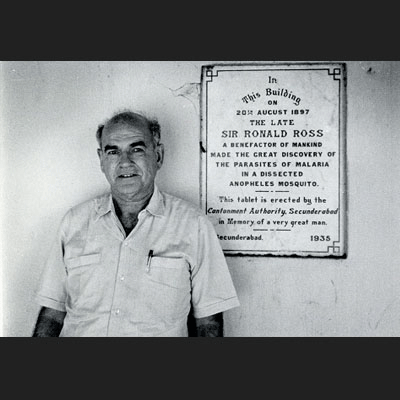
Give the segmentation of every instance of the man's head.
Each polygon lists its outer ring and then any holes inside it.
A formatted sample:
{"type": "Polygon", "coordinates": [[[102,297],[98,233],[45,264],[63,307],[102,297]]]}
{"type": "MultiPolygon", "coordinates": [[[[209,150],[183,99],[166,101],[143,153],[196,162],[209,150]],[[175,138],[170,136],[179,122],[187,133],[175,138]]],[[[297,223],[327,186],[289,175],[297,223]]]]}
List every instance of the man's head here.
{"type": "Polygon", "coordinates": [[[164,148],[160,141],[160,126],[156,120],[151,120],[139,114],[129,111],[116,114],[97,130],[96,137],[100,147],[98,151],[102,170],[111,186],[111,192],[115,198],[127,201],[139,201],[151,195],[153,191],[156,174],[162,165],[164,154],[164,148]]]}

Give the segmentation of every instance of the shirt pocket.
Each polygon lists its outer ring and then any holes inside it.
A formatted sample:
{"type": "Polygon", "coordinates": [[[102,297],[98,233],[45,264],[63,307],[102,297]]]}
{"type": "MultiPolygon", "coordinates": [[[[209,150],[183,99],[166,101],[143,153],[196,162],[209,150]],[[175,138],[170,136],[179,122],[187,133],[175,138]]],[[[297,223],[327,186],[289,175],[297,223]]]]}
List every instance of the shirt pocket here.
{"type": "Polygon", "coordinates": [[[190,277],[188,263],[184,258],[175,258],[154,256],[151,259],[147,268],[147,275],[150,280],[178,289],[187,287],[190,282],[190,277]]]}
{"type": "Polygon", "coordinates": [[[67,266],[67,270],[71,270],[72,269],[99,263],[101,259],[101,254],[97,253],[93,254],[83,255],[82,256],[66,259],[65,262],[67,266]]]}
{"type": "Polygon", "coordinates": [[[191,289],[189,265],[184,258],[153,257],[148,265],[145,277],[145,283],[142,288],[142,293],[149,317],[159,320],[174,320],[182,318],[187,315],[190,309],[191,289]]]}
{"type": "Polygon", "coordinates": [[[101,259],[101,254],[97,253],[91,254],[83,255],[65,260],[67,272],[67,287],[69,299],[69,305],[77,311],[82,308],[86,309],[89,305],[86,299],[94,297],[91,293],[95,287],[99,288],[95,274],[95,272],[100,265],[101,259]]]}

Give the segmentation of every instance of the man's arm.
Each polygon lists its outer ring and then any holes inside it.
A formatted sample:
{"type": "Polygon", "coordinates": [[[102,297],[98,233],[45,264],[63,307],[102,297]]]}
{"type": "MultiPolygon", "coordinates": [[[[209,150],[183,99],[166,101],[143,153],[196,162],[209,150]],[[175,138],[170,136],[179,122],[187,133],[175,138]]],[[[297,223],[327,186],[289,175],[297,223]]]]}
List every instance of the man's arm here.
{"type": "Polygon", "coordinates": [[[207,317],[201,318],[195,318],[196,336],[199,337],[223,337],[223,316],[222,312],[207,317]]]}
{"type": "Polygon", "coordinates": [[[58,337],[62,329],[65,316],[66,312],[61,311],[46,307],[42,307],[39,313],[36,325],[32,337],[58,337]]]}

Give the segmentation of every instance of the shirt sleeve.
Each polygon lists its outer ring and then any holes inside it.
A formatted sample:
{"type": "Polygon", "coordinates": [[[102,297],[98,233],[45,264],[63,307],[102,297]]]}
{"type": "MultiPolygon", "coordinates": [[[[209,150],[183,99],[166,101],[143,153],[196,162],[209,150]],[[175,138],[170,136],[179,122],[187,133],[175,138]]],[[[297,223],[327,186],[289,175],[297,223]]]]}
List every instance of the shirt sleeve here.
{"type": "Polygon", "coordinates": [[[236,307],[240,305],[225,258],[214,228],[209,220],[204,216],[200,216],[198,220],[198,239],[196,263],[192,270],[192,299],[193,313],[195,318],[203,318],[236,307]]]}
{"type": "Polygon", "coordinates": [[[38,304],[47,307],[61,311],[66,311],[66,306],[65,306],[67,297],[66,284],[66,270],[64,262],[64,244],[63,235],[65,224],[66,226],[67,214],[63,219],[58,230],[56,237],[53,241],[51,249],[44,267],[36,294],[35,299],[38,304]]]}

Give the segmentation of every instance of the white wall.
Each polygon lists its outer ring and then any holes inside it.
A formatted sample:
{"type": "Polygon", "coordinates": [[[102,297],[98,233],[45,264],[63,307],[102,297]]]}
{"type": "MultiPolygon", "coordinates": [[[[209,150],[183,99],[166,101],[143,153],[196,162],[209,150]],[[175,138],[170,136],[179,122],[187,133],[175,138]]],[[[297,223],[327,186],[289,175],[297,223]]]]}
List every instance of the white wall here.
{"type": "MultiPolygon", "coordinates": [[[[107,189],[107,183],[98,166],[95,136],[97,126],[118,109],[129,107],[158,117],[162,127],[162,137],[166,147],[166,161],[158,177],[159,187],[195,203],[199,203],[199,110],[194,86],[191,96],[185,98],[178,89],[187,83],[199,83],[201,66],[213,61],[121,62],[71,62],[2,62],[0,71],[2,75],[1,110],[1,227],[4,336],[31,336],[39,307],[33,302],[34,292],[52,239],[61,218],[68,208],[107,189]]],[[[228,262],[242,306],[225,313],[225,336],[397,336],[400,332],[399,204],[398,197],[399,190],[400,62],[348,62],[348,116],[347,137],[349,218],[348,225],[348,258],[344,260],[274,257],[227,257],[228,262]]]]}

